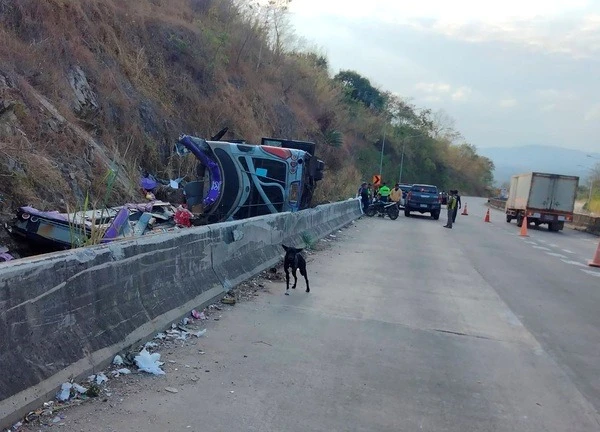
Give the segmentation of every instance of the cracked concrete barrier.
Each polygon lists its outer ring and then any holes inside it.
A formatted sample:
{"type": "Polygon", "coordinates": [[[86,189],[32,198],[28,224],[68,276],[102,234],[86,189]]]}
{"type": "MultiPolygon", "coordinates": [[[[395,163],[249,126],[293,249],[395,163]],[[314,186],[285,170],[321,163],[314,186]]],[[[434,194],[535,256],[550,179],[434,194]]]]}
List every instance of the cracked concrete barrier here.
{"type": "Polygon", "coordinates": [[[219,299],[231,288],[242,281],[277,263],[283,256],[282,242],[301,247],[307,232],[314,239],[323,237],[356,219],[362,214],[357,199],[322,206],[296,213],[283,213],[117,242],[111,244],[44,255],[0,264],[0,410],[0,427],[9,426],[45,400],[52,399],[60,385],[72,378],[79,379],[108,365],[115,354],[150,337],[189,313],[191,309],[201,307],[219,299]]]}

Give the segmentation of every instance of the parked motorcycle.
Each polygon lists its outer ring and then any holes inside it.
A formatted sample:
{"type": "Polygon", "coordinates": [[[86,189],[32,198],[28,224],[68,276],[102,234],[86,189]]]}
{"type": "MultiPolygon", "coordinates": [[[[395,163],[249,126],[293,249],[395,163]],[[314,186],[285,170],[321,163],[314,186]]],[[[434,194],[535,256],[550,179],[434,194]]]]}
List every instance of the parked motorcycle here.
{"type": "Polygon", "coordinates": [[[372,217],[376,215],[376,214],[384,217],[386,214],[392,220],[396,220],[399,216],[398,204],[394,202],[373,201],[369,206],[365,212],[365,216],[372,217]]]}

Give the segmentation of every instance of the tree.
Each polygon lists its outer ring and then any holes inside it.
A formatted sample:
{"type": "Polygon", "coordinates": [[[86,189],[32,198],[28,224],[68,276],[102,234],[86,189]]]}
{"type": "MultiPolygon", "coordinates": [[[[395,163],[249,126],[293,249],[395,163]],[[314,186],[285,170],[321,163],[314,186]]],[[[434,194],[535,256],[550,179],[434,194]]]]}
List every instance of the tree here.
{"type": "Polygon", "coordinates": [[[350,99],[361,102],[365,106],[376,111],[381,111],[385,108],[386,100],[385,95],[373,86],[368,79],[364,77],[357,72],[356,71],[345,71],[340,71],[333,79],[341,84],[346,94],[350,99]]]}

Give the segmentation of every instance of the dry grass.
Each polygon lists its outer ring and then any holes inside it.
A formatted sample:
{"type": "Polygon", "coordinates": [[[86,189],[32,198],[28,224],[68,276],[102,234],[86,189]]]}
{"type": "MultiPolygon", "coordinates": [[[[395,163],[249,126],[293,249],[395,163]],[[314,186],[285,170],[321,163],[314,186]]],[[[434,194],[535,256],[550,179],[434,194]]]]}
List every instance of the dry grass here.
{"type": "MultiPolygon", "coordinates": [[[[0,71],[13,77],[14,87],[0,91],[0,95],[16,103],[14,128],[21,129],[28,140],[20,141],[13,137],[10,145],[18,145],[18,149],[4,157],[0,146],[0,177],[0,194],[9,198],[10,205],[31,203],[44,208],[76,207],[88,192],[90,202],[97,200],[104,191],[102,179],[107,168],[97,154],[91,155],[89,146],[53,118],[32,93],[37,92],[49,99],[67,121],[82,127],[104,147],[109,156],[132,183],[132,188],[121,187],[114,190],[111,204],[136,197],[139,168],[145,169],[160,176],[174,178],[193,173],[193,165],[173,155],[172,146],[179,134],[186,133],[208,137],[226,125],[231,129],[226,138],[242,138],[255,143],[265,136],[315,140],[318,145],[318,157],[326,161],[326,178],[318,185],[316,201],[351,197],[361,177],[352,157],[355,147],[368,146],[378,130],[378,120],[366,117],[361,124],[348,120],[340,92],[323,69],[315,68],[310,57],[290,55],[276,62],[266,43],[268,30],[240,15],[231,0],[44,0],[19,0],[0,12],[0,71]],[[83,116],[73,111],[74,94],[68,79],[68,70],[77,65],[82,69],[98,99],[99,109],[94,115],[83,116]],[[354,137],[338,149],[329,148],[321,142],[325,125],[354,137]],[[10,173],[8,157],[15,159],[25,168],[20,174],[10,173]],[[363,128],[358,135],[351,132],[363,128]]],[[[0,211],[11,212],[7,206],[0,211]]]]}

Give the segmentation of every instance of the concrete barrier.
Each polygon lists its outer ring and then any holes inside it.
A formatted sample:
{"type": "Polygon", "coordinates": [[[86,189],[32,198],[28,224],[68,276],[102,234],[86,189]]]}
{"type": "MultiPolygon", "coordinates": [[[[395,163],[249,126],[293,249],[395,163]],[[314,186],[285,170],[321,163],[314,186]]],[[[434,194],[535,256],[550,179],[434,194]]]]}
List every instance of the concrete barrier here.
{"type": "Polygon", "coordinates": [[[183,230],[179,232],[138,238],[100,246],[56,253],[0,264],[0,410],[0,427],[8,426],[45,400],[53,397],[60,384],[72,378],[81,378],[108,364],[115,354],[148,338],[196,308],[202,307],[222,297],[228,290],[242,281],[277,263],[283,255],[282,242],[302,248],[304,237],[321,238],[362,215],[359,200],[349,200],[295,213],[285,213],[183,230]]]}
{"type": "Polygon", "coordinates": [[[574,214],[572,226],[576,229],[591,233],[600,236],[600,217],[595,217],[587,215],[579,214],[574,214]]]}

